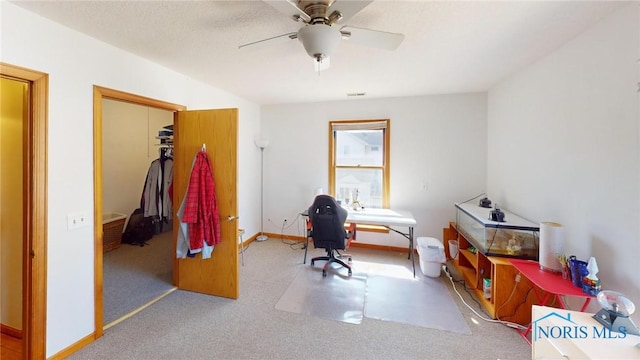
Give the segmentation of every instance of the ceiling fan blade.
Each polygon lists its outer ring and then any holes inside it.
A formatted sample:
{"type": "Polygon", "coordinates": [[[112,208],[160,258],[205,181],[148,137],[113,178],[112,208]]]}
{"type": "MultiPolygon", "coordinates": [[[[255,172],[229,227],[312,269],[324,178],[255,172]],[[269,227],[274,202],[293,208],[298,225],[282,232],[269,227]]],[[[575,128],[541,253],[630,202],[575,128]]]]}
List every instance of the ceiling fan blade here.
{"type": "Polygon", "coordinates": [[[354,44],[379,48],[387,50],[395,50],[404,39],[404,35],[399,33],[393,33],[367,29],[350,26],[346,25],[341,28],[341,32],[344,38],[348,39],[347,41],[354,44]]]}
{"type": "Polygon", "coordinates": [[[256,48],[271,44],[280,42],[284,42],[288,40],[295,39],[297,38],[297,32],[288,33],[272,37],[241,45],[237,48],[242,49],[248,47],[256,48]]]}
{"type": "Polygon", "coordinates": [[[305,12],[296,5],[297,1],[295,0],[263,0],[263,1],[288,17],[293,20],[298,21],[295,16],[300,16],[305,22],[309,22],[310,18],[305,12]]]}
{"type": "Polygon", "coordinates": [[[327,15],[328,16],[335,11],[339,11],[342,15],[339,21],[345,22],[357,13],[359,12],[371,3],[374,0],[341,0],[343,1],[337,0],[328,8],[327,15]]]}

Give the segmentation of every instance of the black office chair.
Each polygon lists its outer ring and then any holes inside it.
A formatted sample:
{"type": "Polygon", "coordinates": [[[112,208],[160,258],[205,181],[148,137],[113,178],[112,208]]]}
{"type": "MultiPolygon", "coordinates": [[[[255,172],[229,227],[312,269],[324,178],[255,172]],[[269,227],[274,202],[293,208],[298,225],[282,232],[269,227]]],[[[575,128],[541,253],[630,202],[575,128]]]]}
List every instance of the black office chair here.
{"type": "Polygon", "coordinates": [[[331,263],[337,263],[348,269],[348,276],[352,275],[351,266],[340,259],[347,254],[340,255],[338,251],[347,249],[351,241],[355,239],[355,224],[351,224],[349,231],[345,231],[345,221],[347,217],[347,211],[338,204],[333,197],[326,195],[318,195],[308,210],[310,227],[308,237],[312,238],[314,243],[315,248],[325,248],[328,255],[316,257],[311,259],[311,265],[313,266],[315,261],[320,260],[328,261],[323,268],[323,277],[327,277],[327,270],[331,263]]]}

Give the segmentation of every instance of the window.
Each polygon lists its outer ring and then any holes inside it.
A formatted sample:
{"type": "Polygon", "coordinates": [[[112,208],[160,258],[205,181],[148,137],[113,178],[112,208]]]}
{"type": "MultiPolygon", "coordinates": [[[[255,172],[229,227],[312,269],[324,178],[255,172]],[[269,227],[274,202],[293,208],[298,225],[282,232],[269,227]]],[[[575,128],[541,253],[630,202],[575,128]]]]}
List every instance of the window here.
{"type": "Polygon", "coordinates": [[[330,155],[329,184],[329,191],[339,200],[348,205],[357,200],[364,206],[370,208],[389,208],[389,130],[390,120],[385,120],[331,121],[329,148],[330,155]]]}

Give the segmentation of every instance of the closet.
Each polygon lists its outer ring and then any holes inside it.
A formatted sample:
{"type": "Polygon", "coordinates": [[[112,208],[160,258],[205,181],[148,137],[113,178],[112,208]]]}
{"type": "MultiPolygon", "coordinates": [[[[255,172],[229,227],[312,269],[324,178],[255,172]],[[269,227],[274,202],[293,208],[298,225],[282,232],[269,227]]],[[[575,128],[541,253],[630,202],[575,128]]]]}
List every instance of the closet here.
{"type": "MultiPolygon", "coordinates": [[[[163,170],[166,159],[172,159],[173,151],[173,143],[169,139],[168,132],[164,131],[165,127],[173,127],[173,112],[119,101],[104,99],[103,104],[103,122],[102,126],[103,138],[103,214],[114,213],[124,214],[128,216],[136,209],[140,207],[145,188],[146,179],[153,162],[160,163],[163,170]]],[[[146,205],[145,212],[162,217],[170,209],[164,206],[159,211],[157,207],[157,196],[152,199],[146,198],[146,205]]],[[[164,187],[165,183],[161,182],[146,185],[164,187]]]]}
{"type": "Polygon", "coordinates": [[[172,140],[173,112],[125,102],[105,99],[102,105],[102,184],[103,194],[102,199],[103,233],[104,319],[105,326],[174,288],[173,282],[172,235],[173,206],[170,193],[173,175],[173,144],[172,140]],[[144,236],[138,236],[137,246],[125,243],[133,237],[122,233],[128,222],[137,217],[146,223],[144,236]],[[122,244],[111,245],[115,234],[122,239],[122,244]],[[115,228],[111,219],[122,219],[115,228]],[[140,214],[132,215],[135,209],[142,209],[140,214]]]}
{"type": "Polygon", "coordinates": [[[166,231],[167,225],[171,227],[173,215],[172,189],[173,181],[173,124],[166,125],[159,129],[156,136],[158,149],[158,158],[152,161],[149,167],[144,184],[140,205],[144,218],[153,221],[156,233],[166,231]]]}

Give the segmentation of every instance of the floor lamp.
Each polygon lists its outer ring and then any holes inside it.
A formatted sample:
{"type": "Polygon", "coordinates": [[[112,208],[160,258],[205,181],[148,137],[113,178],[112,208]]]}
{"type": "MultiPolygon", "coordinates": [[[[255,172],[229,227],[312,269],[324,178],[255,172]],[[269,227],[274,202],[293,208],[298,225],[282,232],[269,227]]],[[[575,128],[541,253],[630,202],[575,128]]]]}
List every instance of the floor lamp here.
{"type": "Polygon", "coordinates": [[[263,228],[264,218],[263,214],[264,208],[263,202],[264,200],[263,196],[264,180],[263,167],[264,169],[264,149],[269,145],[269,141],[264,139],[255,140],[255,144],[261,151],[261,231],[259,236],[257,236],[256,241],[264,241],[268,239],[268,236],[264,235],[263,228]]]}

